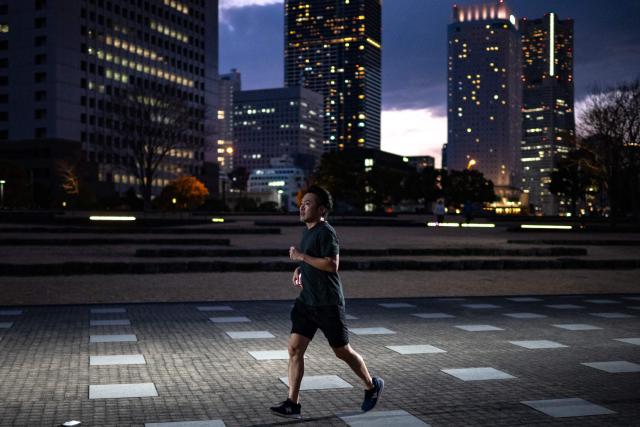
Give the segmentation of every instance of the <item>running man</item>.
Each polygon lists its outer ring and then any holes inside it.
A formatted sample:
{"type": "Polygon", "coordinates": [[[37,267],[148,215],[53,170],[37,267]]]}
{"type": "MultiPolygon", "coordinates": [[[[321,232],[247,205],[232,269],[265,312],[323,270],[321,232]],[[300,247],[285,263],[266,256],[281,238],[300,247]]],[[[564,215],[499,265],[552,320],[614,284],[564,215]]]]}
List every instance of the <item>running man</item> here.
{"type": "Polygon", "coordinates": [[[345,311],[345,303],[340,279],[338,274],[339,260],[339,247],[335,229],[325,221],[332,207],[332,198],[328,191],[318,186],[311,186],[303,197],[300,208],[300,219],[306,226],[299,249],[292,246],[289,251],[290,259],[301,263],[294,271],[292,281],[294,286],[302,289],[291,312],[292,327],[288,345],[289,360],[288,369],[288,377],[289,387],[287,400],[269,409],[276,415],[292,418],[301,418],[301,406],[299,402],[299,393],[304,371],[304,355],[317,330],[321,329],[337,357],[347,363],[356,375],[363,381],[365,388],[364,399],[361,408],[365,412],[371,410],[376,404],[383,390],[384,382],[382,378],[371,377],[362,357],[350,347],[345,311]]]}

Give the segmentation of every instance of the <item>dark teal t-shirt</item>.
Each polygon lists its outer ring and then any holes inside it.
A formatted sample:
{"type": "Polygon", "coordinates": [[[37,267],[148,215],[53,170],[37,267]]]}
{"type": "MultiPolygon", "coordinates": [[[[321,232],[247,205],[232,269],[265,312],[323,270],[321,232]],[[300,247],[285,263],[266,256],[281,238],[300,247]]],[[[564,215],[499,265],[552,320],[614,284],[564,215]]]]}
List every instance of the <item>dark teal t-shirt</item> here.
{"type": "MultiPolygon", "coordinates": [[[[335,305],[344,306],[344,299],[341,281],[337,272],[333,273],[320,270],[304,262],[300,264],[302,276],[302,282],[303,288],[298,298],[299,301],[307,305],[314,306],[320,306],[335,305]]],[[[321,221],[312,228],[304,231],[300,247],[302,252],[310,256],[319,258],[339,256],[339,245],[336,233],[333,227],[325,221],[321,221]]]]}

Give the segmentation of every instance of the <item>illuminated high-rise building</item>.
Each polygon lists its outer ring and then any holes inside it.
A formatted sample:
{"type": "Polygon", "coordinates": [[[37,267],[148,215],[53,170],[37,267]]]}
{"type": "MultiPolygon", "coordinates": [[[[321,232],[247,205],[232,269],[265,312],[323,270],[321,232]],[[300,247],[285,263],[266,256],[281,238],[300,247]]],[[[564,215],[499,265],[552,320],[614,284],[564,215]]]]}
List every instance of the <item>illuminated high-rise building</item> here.
{"type": "Polygon", "coordinates": [[[295,166],[310,174],[318,162],[323,152],[322,139],[323,119],[322,115],[323,99],[321,95],[303,87],[280,88],[242,91],[234,93],[233,137],[234,143],[234,167],[243,167],[250,171],[280,166],[295,166]]]}
{"type": "Polygon", "coordinates": [[[381,83],[381,0],[285,0],[285,85],[291,87],[302,85],[324,96],[324,147],[329,150],[340,150],[354,148],[365,148],[380,149],[381,83]]]}
{"type": "Polygon", "coordinates": [[[514,187],[519,187],[521,167],[520,158],[522,90],[521,73],[521,43],[517,20],[502,0],[491,4],[460,6],[453,6],[453,22],[448,27],[448,120],[447,169],[454,170],[475,169],[483,173],[486,178],[493,181],[497,193],[504,196],[516,192],[514,187]]]}
{"type": "Polygon", "coordinates": [[[125,0],[0,0],[0,140],[41,142],[47,150],[56,151],[59,144],[69,141],[79,144],[83,160],[97,166],[98,181],[120,193],[138,185],[138,178],[126,166],[134,163],[112,114],[121,94],[134,87],[143,87],[149,90],[170,91],[186,101],[193,112],[189,136],[190,148],[172,150],[159,167],[153,185],[153,193],[158,194],[169,181],[181,175],[200,175],[203,169],[205,144],[215,144],[215,137],[206,131],[212,125],[217,104],[218,78],[218,1],[172,0],[141,1],[125,0]]]}
{"type": "Polygon", "coordinates": [[[559,213],[562,201],[558,201],[549,191],[551,174],[556,168],[557,161],[567,154],[575,145],[574,94],[573,71],[573,19],[560,20],[555,13],[549,13],[538,19],[521,19],[520,24],[522,39],[523,65],[523,108],[522,113],[523,127],[522,156],[523,168],[522,185],[524,192],[528,193],[529,203],[535,206],[537,211],[546,215],[554,215],[559,213]]]}

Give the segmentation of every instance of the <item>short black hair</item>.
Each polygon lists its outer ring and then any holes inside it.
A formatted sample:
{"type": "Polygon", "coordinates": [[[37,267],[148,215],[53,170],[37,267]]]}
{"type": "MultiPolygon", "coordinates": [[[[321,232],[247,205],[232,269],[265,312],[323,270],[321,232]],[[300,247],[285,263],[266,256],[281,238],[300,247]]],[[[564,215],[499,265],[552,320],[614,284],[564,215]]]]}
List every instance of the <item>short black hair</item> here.
{"type": "Polygon", "coordinates": [[[311,185],[307,190],[305,194],[311,193],[317,196],[319,203],[319,205],[324,206],[329,213],[333,208],[333,200],[331,194],[324,188],[317,185],[311,185]]]}

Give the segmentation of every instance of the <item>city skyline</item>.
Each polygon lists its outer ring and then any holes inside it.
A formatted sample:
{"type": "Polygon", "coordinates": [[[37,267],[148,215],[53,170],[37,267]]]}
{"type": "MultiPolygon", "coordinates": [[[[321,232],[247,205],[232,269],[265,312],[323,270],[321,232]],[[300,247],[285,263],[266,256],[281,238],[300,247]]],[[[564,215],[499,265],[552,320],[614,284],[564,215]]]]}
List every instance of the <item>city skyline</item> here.
{"type": "MultiPolygon", "coordinates": [[[[382,150],[406,155],[430,154],[440,160],[440,149],[446,138],[446,27],[451,21],[452,1],[434,1],[427,4],[413,0],[398,0],[383,3],[383,87],[382,150]]],[[[508,2],[517,18],[538,18],[549,12],[557,13],[562,19],[571,18],[575,20],[575,42],[576,108],[579,112],[581,102],[595,84],[606,86],[636,77],[640,62],[639,47],[640,31],[633,26],[633,19],[640,11],[640,5],[630,1],[619,1],[616,7],[601,9],[601,2],[591,1],[580,2],[579,9],[576,3],[545,0],[533,3],[520,0],[512,0],[508,2]]],[[[284,41],[282,36],[283,20],[283,3],[278,0],[220,0],[221,73],[236,66],[243,74],[243,83],[246,89],[264,88],[282,86],[284,41]]],[[[473,4],[478,2],[464,0],[457,4],[473,4]]]]}

